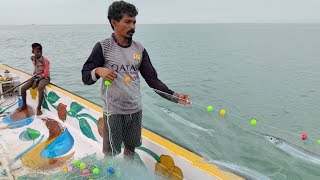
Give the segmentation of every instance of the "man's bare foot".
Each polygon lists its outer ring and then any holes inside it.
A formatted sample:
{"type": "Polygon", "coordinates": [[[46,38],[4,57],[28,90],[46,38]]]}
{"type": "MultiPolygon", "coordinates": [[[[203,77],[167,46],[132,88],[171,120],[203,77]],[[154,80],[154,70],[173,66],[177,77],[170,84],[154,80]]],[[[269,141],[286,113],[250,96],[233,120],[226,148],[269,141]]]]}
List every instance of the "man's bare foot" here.
{"type": "Polygon", "coordinates": [[[41,110],[42,109],[37,109],[37,116],[41,116],[43,114],[41,110]]]}
{"type": "Polygon", "coordinates": [[[16,110],[19,112],[20,112],[27,108],[27,105],[23,105],[16,110]]]}

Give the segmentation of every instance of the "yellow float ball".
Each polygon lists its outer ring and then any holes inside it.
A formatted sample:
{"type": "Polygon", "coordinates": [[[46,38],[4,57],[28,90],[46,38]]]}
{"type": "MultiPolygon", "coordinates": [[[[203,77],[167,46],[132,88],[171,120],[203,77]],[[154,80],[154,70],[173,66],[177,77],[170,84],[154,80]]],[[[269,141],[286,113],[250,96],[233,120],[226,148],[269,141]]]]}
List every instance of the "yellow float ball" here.
{"type": "Polygon", "coordinates": [[[62,172],[66,173],[67,171],[68,173],[68,167],[64,167],[62,170],[62,172]]]}
{"type": "Polygon", "coordinates": [[[220,112],[220,116],[225,116],[226,112],[224,109],[221,109],[220,112]]]}

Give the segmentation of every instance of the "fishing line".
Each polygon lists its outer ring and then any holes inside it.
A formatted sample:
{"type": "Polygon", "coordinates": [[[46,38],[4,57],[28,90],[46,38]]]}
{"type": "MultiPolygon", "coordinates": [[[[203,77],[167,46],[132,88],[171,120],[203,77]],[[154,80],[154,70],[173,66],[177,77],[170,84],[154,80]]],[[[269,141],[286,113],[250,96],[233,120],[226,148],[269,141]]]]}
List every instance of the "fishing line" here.
{"type": "MultiPolygon", "coordinates": [[[[250,123],[253,127],[257,125],[260,125],[268,128],[277,130],[290,134],[300,137],[301,140],[304,141],[308,140],[315,141],[319,144],[320,144],[320,139],[317,140],[313,138],[308,137],[306,134],[299,134],[275,127],[262,123],[253,118],[254,119],[249,120],[245,118],[232,114],[228,113],[225,109],[215,109],[212,105],[206,106],[202,104],[196,103],[191,101],[190,102],[188,98],[186,103],[187,107],[194,106],[196,106],[203,110],[208,110],[206,111],[210,113],[214,112],[220,116],[221,117],[226,117],[226,116],[245,121],[245,122],[250,121],[250,123]]],[[[133,80],[128,76],[124,77],[117,73],[117,77],[119,77],[122,81],[126,82],[125,83],[127,87],[131,82],[136,84],[140,87],[140,83],[133,80]]],[[[159,94],[160,93],[165,95],[169,97],[171,97],[171,99],[177,99],[183,101],[181,102],[185,101],[184,99],[174,95],[169,94],[160,90],[150,87],[153,90],[159,94]]],[[[148,96],[143,91],[139,91],[146,96],[148,96]]],[[[135,87],[133,86],[133,88],[137,88],[135,87]]],[[[137,89],[135,90],[139,90],[141,89],[137,89]]]]}

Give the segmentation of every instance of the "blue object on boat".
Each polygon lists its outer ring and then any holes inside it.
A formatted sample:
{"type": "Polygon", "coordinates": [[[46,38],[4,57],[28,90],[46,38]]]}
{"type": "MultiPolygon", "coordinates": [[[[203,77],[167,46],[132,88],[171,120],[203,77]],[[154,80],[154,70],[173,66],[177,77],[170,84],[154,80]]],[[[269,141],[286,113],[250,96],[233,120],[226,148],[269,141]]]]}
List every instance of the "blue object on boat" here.
{"type": "Polygon", "coordinates": [[[63,133],[62,133],[52,142],[44,149],[41,151],[40,156],[43,158],[54,158],[58,156],[60,156],[70,151],[71,150],[74,144],[74,140],[67,128],[63,133]]]}

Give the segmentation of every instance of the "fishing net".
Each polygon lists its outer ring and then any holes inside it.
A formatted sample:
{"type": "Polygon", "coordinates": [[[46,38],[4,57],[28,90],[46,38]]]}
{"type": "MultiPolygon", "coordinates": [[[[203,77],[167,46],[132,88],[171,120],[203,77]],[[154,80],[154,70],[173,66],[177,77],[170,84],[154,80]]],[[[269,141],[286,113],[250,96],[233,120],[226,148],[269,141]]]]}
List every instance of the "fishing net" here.
{"type": "MultiPolygon", "coordinates": [[[[105,103],[105,121],[106,128],[104,132],[104,153],[108,156],[114,157],[124,150],[120,148],[121,144],[125,146],[136,147],[141,145],[140,139],[142,114],[130,113],[121,115],[113,114],[114,108],[123,108],[119,109],[125,112],[137,108],[141,108],[143,103],[143,122],[145,127],[150,127],[148,129],[162,136],[192,152],[197,152],[196,154],[200,155],[200,153],[214,155],[214,158],[223,159],[222,155],[223,148],[216,145],[215,127],[220,125],[215,123],[210,119],[215,118],[226,119],[227,113],[222,111],[216,112],[216,109],[222,110],[227,107],[227,103],[221,101],[216,103],[215,110],[208,109],[209,113],[202,113],[206,108],[193,101],[193,106],[183,106],[172,102],[177,102],[180,98],[155,89],[150,89],[141,91],[140,82],[133,81],[130,76],[124,77],[118,74],[118,78],[115,79],[113,83],[106,82],[103,88],[103,93],[102,98],[105,103]],[[159,99],[159,95],[164,98],[156,103],[153,99],[159,99]],[[129,104],[128,106],[122,106],[123,102],[129,104]],[[203,149],[203,144],[208,145],[203,149]],[[140,100],[143,99],[144,103],[140,100]]],[[[143,88],[147,88],[145,85],[143,88]]]]}
{"type": "MultiPolygon", "coordinates": [[[[286,149],[281,149],[278,144],[271,141],[275,138],[280,138],[281,142],[286,143],[293,147],[302,148],[302,151],[315,152],[319,151],[318,141],[314,135],[301,134],[277,127],[273,124],[269,124],[267,120],[256,114],[243,114],[243,110],[229,102],[217,98],[199,97],[193,97],[192,106],[185,106],[167,101],[179,98],[149,87],[133,81],[129,81],[124,77],[120,77],[114,82],[130,96],[126,96],[133,99],[135,97],[142,98],[143,110],[143,123],[146,128],[202,157],[207,161],[203,163],[212,163],[226,170],[251,179],[280,179],[300,176],[298,174],[288,175],[284,166],[301,166],[300,161],[292,158],[285,157],[278,160],[279,164],[275,165],[271,164],[264,168],[263,163],[268,162],[269,159],[276,157],[275,153],[277,148],[292,156],[286,149]],[[262,157],[254,157],[262,152],[265,148],[269,153],[262,157]],[[131,86],[132,83],[139,84],[138,86],[131,86]],[[159,98],[159,95],[165,98],[159,98]],[[256,163],[260,164],[258,167],[256,163]]],[[[313,168],[311,171],[315,172],[313,168]]]]}
{"type": "Polygon", "coordinates": [[[91,154],[79,159],[74,160],[63,166],[60,170],[49,175],[42,172],[33,172],[18,178],[19,180],[40,179],[53,180],[57,179],[62,180],[67,180],[72,179],[76,180],[81,179],[96,179],[94,180],[102,179],[100,180],[107,179],[155,179],[155,176],[148,174],[144,165],[139,156],[140,155],[135,154],[135,161],[129,162],[121,158],[112,159],[103,158],[105,159],[97,159],[96,154],[91,154]]]}
{"type": "MultiPolygon", "coordinates": [[[[57,171],[52,171],[45,173],[41,171],[33,171],[27,175],[22,176],[18,179],[119,179],[170,179],[168,175],[162,173],[150,171],[153,167],[148,167],[138,153],[129,154],[130,158],[122,158],[128,156],[124,151],[125,147],[135,147],[140,150],[144,148],[140,138],[142,125],[151,131],[204,158],[203,163],[210,163],[249,179],[284,179],[299,176],[295,174],[291,176],[286,172],[284,165],[292,166],[301,164],[291,158],[278,159],[279,165],[269,164],[265,167],[274,167],[268,169],[255,163],[265,163],[269,159],[275,157],[275,147],[268,143],[269,134],[277,137],[282,137],[282,140],[287,140],[291,137],[297,140],[295,144],[311,151],[316,148],[317,141],[315,137],[306,136],[275,127],[262,118],[254,114],[241,114],[242,110],[234,105],[218,98],[200,97],[192,97],[192,106],[185,106],[175,103],[180,98],[152,88],[134,80],[132,76],[124,77],[118,74],[113,83],[105,82],[102,88],[102,99],[105,104],[104,113],[104,126],[103,137],[103,152],[106,157],[98,159],[95,154],[88,155],[82,158],[70,161],[57,171]],[[263,157],[255,157],[263,148],[270,152],[263,157]],[[265,141],[267,145],[260,147],[261,141],[265,141]]],[[[25,134],[22,139],[29,139],[25,134]]],[[[180,177],[184,176],[182,170],[180,177]]],[[[160,165],[155,168],[161,169],[160,165]]]]}

